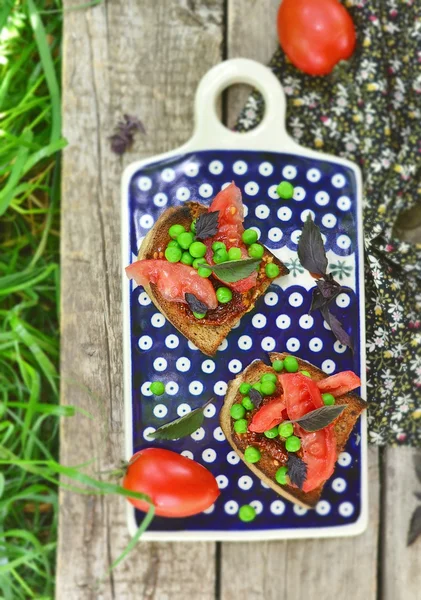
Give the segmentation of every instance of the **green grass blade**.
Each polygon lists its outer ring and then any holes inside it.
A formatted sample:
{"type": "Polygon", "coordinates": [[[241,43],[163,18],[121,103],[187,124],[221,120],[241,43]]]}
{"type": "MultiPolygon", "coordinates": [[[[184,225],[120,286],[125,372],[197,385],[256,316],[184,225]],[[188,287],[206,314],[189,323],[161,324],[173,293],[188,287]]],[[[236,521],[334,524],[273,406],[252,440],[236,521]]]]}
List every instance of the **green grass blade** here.
{"type": "Polygon", "coordinates": [[[28,332],[23,325],[22,321],[15,315],[10,320],[10,324],[13,330],[30,351],[34,357],[51,386],[54,392],[57,393],[57,383],[56,385],[57,373],[55,367],[37,343],[35,337],[28,332]]]}
{"type": "Polygon", "coordinates": [[[43,147],[42,149],[37,152],[33,153],[27,160],[24,167],[24,173],[26,173],[37,164],[37,163],[62,149],[67,145],[67,140],[61,138],[53,142],[48,145],[43,147]]]}
{"type": "Polygon", "coordinates": [[[6,24],[12,10],[14,4],[14,0],[3,0],[4,3],[3,6],[0,10],[0,32],[6,24]]]}
{"type": "MultiPolygon", "coordinates": [[[[15,193],[15,189],[23,173],[25,164],[27,160],[29,149],[23,144],[19,149],[16,159],[14,163],[5,187],[0,192],[0,216],[4,214],[13,198],[15,193]]],[[[33,136],[32,132],[26,131],[22,136],[22,140],[30,141],[33,136]]]]}
{"type": "Polygon", "coordinates": [[[36,286],[40,282],[48,278],[53,271],[57,270],[57,265],[53,264],[48,265],[48,266],[37,269],[30,269],[17,273],[0,277],[0,296],[19,292],[36,286]]]}
{"type": "Polygon", "coordinates": [[[60,91],[49,45],[47,39],[45,29],[37,9],[33,0],[27,0],[27,6],[30,19],[41,60],[49,91],[51,100],[52,118],[52,125],[50,138],[50,142],[55,142],[60,138],[61,132],[61,112],[60,91]]]}

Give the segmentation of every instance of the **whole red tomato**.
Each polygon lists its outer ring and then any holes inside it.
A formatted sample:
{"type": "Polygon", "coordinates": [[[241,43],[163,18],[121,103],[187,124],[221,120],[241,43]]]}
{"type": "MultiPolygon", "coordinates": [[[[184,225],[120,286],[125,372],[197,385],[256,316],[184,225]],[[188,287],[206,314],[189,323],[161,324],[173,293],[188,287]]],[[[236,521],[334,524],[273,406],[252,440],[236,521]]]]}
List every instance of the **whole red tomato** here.
{"type": "MultiPolygon", "coordinates": [[[[130,460],[123,482],[123,487],[128,490],[145,493],[150,497],[155,505],[155,514],[166,517],[185,517],[195,515],[209,508],[217,498],[220,493],[215,477],[204,467],[198,463],[177,453],[168,450],[156,448],[149,448],[137,452],[130,460]]],[[[135,507],[146,512],[150,506],[145,502],[137,499],[127,498],[135,507]]]]}
{"type": "Polygon", "coordinates": [[[334,66],[341,60],[349,59],[355,48],[356,38],[354,25],[350,15],[338,0],[283,0],[279,8],[277,24],[280,45],[295,67],[311,75],[325,75],[331,72],[334,66]]]}

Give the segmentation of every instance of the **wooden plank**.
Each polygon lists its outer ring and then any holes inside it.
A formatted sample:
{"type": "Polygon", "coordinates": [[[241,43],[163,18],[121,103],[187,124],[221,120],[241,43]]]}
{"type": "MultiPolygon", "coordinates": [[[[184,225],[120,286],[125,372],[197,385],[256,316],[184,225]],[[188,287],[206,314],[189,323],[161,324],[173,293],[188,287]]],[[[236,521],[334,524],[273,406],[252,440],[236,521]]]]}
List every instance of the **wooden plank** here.
{"type": "Polygon", "coordinates": [[[411,546],[407,548],[406,543],[409,521],[414,509],[421,502],[414,497],[414,492],[421,493],[421,484],[416,477],[413,461],[414,456],[418,455],[418,460],[421,460],[421,453],[411,448],[398,447],[385,449],[385,454],[383,475],[384,485],[383,495],[385,504],[383,514],[384,519],[381,549],[382,566],[381,571],[382,577],[381,582],[382,600],[412,600],[420,597],[421,581],[421,537],[411,546]]]}
{"type": "Polygon", "coordinates": [[[294,541],[252,543],[253,545],[238,543],[226,543],[222,544],[221,600],[229,600],[244,596],[259,600],[277,600],[287,598],[291,600],[302,600],[306,598],[323,598],[327,600],[354,598],[368,600],[375,600],[377,596],[377,548],[379,517],[378,451],[370,448],[369,457],[369,485],[370,505],[369,526],[365,533],[357,537],[294,541]]]}
{"type": "MultiPolygon", "coordinates": [[[[369,453],[370,509],[370,522],[368,530],[360,537],[316,540],[253,543],[252,547],[248,544],[222,543],[221,559],[220,592],[221,600],[229,600],[239,597],[248,597],[254,600],[269,600],[283,598],[290,600],[301,600],[306,597],[331,599],[338,598],[363,598],[367,600],[375,600],[377,587],[377,549],[379,518],[379,488],[378,451],[372,448],[369,453]]],[[[267,62],[277,47],[276,28],[276,15],[279,4],[278,0],[267,0],[258,3],[251,0],[231,0],[229,4],[228,21],[228,57],[243,56],[267,62]]],[[[244,100],[244,93],[234,90],[228,93],[228,124],[233,124],[244,100]]]]}
{"type": "MultiPolygon", "coordinates": [[[[242,57],[256,60],[264,64],[268,63],[278,45],[276,26],[277,13],[279,6],[279,0],[229,0],[227,19],[227,58],[242,57]]],[[[226,116],[228,127],[233,127],[240,112],[250,92],[250,87],[243,85],[232,86],[228,94],[226,116]]]]}
{"type": "MultiPolygon", "coordinates": [[[[63,403],[82,407],[93,415],[92,421],[82,415],[63,421],[61,429],[61,461],[68,466],[95,459],[88,470],[96,475],[119,464],[124,455],[123,444],[122,345],[120,237],[120,178],[124,165],[135,159],[173,148],[188,138],[192,131],[193,93],[202,75],[221,58],[223,18],[223,0],[204,0],[196,3],[174,0],[111,0],[93,9],[64,12],[63,87],[64,134],[70,143],[63,157],[62,241],[62,346],[61,363],[63,403]],[[138,139],[132,152],[121,160],[110,152],[108,137],[118,119],[126,112],[141,117],[149,134],[138,139]]],[[[70,600],[152,598],[177,600],[183,598],[206,600],[214,597],[215,563],[215,544],[140,544],[121,568],[117,568],[98,588],[96,584],[129,540],[125,519],[125,501],[112,497],[82,496],[62,491],[57,572],[57,598],[70,600]]],[[[65,7],[80,4],[79,0],[66,0],[65,7]]]]}

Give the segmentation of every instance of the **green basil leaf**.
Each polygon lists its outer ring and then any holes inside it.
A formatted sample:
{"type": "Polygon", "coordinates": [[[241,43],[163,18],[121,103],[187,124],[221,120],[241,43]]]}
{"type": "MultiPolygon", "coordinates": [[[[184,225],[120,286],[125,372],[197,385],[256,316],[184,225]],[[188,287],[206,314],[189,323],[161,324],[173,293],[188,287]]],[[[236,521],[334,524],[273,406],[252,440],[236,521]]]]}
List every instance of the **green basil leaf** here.
{"type": "Polygon", "coordinates": [[[306,432],[314,432],[323,429],[329,425],[343,412],[347,405],[334,405],[321,407],[312,411],[295,420],[291,420],[290,422],[299,424],[306,432]]]}
{"type": "Polygon", "coordinates": [[[246,278],[253,273],[260,264],[261,259],[257,259],[249,258],[250,259],[245,259],[229,261],[214,265],[209,265],[209,268],[217,275],[219,279],[227,283],[233,283],[246,278]]]}
{"type": "Polygon", "coordinates": [[[164,440],[176,440],[190,435],[200,428],[204,419],[204,410],[210,403],[214,401],[214,398],[210,398],[202,407],[195,409],[186,415],[165,424],[149,435],[150,438],[164,440]]]}

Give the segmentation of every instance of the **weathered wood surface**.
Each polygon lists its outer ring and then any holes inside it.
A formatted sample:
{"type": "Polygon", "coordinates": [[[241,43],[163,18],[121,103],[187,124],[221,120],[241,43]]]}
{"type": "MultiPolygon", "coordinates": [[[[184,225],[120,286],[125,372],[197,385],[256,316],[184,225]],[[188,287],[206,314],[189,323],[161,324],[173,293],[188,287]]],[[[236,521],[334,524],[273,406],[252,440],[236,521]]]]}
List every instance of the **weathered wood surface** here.
{"type": "MultiPolygon", "coordinates": [[[[62,247],[62,402],[86,408],[95,416],[93,421],[78,416],[61,424],[61,459],[64,464],[80,464],[95,456],[92,473],[117,465],[123,454],[123,424],[121,316],[119,183],[123,167],[134,159],[168,150],[187,140],[192,130],[193,96],[199,79],[212,65],[227,57],[244,56],[266,62],[276,46],[275,20],[278,0],[109,0],[93,9],[65,13],[63,92],[64,134],[70,142],[63,156],[62,247]],[[107,137],[123,111],[140,116],[149,134],[137,140],[132,152],[120,160],[110,153],[107,137]]],[[[370,527],[362,537],[343,539],[220,545],[221,561],[217,560],[216,543],[140,544],[123,566],[107,576],[100,586],[95,585],[128,542],[123,499],[84,497],[62,492],[57,581],[57,600],[114,599],[194,600],[243,598],[317,598],[411,600],[418,597],[421,570],[420,541],[409,549],[405,548],[406,531],[415,487],[410,450],[386,450],[383,468],[383,489],[379,491],[378,451],[370,450],[370,527]]],[[[225,114],[231,126],[244,99],[244,89],[228,92],[225,114]]],[[[79,4],[79,0],[65,0],[66,7],[79,4]]]]}
{"type": "Polygon", "coordinates": [[[396,600],[417,599],[421,597],[421,538],[410,547],[405,546],[409,520],[413,510],[421,502],[414,497],[414,492],[421,493],[421,483],[416,479],[413,460],[416,455],[421,461],[421,452],[408,448],[388,448],[385,452],[385,458],[382,477],[383,481],[382,493],[384,500],[382,537],[380,541],[380,550],[382,557],[382,578],[381,582],[382,600],[396,600]]]}
{"type": "MultiPolygon", "coordinates": [[[[223,0],[211,0],[199,3],[147,0],[142,1],[112,0],[93,9],[67,12],[64,19],[63,82],[64,134],[70,143],[63,156],[62,245],[62,402],[89,409],[95,420],[79,417],[63,422],[61,432],[61,461],[68,466],[83,463],[95,456],[92,472],[118,465],[124,454],[123,432],[122,347],[120,236],[120,177],[124,165],[143,155],[147,156],[173,148],[188,138],[192,132],[193,93],[202,75],[214,64],[221,60],[223,20],[223,0]],[[124,112],[139,115],[148,132],[122,161],[110,152],[108,138],[114,125],[124,112]]],[[[202,600],[215,597],[215,544],[141,544],[123,566],[108,576],[99,588],[94,586],[128,542],[124,500],[74,495],[62,492],[57,581],[57,599],[63,600],[155,598],[161,600],[193,599],[202,600]]],[[[80,2],[67,0],[66,8],[80,2]]]]}

